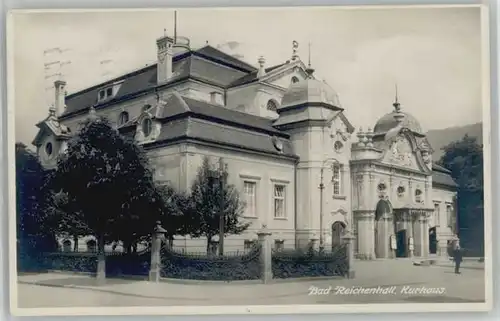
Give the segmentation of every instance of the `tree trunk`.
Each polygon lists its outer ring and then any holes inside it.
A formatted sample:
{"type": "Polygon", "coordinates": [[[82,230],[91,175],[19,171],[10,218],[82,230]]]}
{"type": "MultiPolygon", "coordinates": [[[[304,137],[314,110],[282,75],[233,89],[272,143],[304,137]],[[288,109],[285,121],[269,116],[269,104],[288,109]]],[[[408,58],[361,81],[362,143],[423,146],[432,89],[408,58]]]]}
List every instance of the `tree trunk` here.
{"type": "Polygon", "coordinates": [[[131,254],[131,242],[127,241],[123,241],[124,252],[128,254],[131,254]]]}
{"type": "Polygon", "coordinates": [[[212,236],[208,235],[210,236],[207,236],[207,245],[206,247],[207,255],[210,255],[211,254],[210,249],[212,236]]]}
{"type": "Polygon", "coordinates": [[[79,240],[78,235],[74,235],[73,238],[74,246],[73,251],[76,252],[77,252],[79,247],[78,240],[79,240]]]}
{"type": "Polygon", "coordinates": [[[104,235],[98,235],[98,240],[97,244],[98,248],[98,252],[97,259],[98,259],[97,266],[97,272],[96,276],[98,285],[103,284],[104,284],[106,279],[105,256],[105,246],[104,235]]]}

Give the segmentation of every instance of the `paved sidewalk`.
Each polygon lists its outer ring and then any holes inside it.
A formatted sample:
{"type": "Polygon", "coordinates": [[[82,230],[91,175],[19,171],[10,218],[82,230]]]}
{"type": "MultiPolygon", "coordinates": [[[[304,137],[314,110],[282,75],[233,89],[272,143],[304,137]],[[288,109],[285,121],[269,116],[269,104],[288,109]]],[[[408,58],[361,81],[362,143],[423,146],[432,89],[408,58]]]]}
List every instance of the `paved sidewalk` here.
{"type": "Polygon", "coordinates": [[[88,306],[160,306],[183,305],[256,305],[279,304],[322,304],[418,302],[484,302],[484,272],[476,264],[474,269],[468,269],[471,264],[464,263],[463,275],[454,275],[452,266],[435,266],[425,267],[413,265],[411,260],[356,261],[356,279],[331,279],[276,282],[269,284],[233,282],[220,282],[192,283],[168,282],[152,283],[145,281],[118,279],[108,279],[105,285],[97,286],[93,278],[89,276],[54,273],[23,275],[18,276],[18,289],[19,307],[65,307],[88,306]],[[392,295],[371,294],[349,295],[333,293],[343,288],[361,287],[396,287],[392,295]],[[409,288],[445,288],[444,294],[423,294],[407,293],[409,288]],[[314,287],[324,289],[332,288],[329,295],[309,295],[310,289],[314,287]]]}

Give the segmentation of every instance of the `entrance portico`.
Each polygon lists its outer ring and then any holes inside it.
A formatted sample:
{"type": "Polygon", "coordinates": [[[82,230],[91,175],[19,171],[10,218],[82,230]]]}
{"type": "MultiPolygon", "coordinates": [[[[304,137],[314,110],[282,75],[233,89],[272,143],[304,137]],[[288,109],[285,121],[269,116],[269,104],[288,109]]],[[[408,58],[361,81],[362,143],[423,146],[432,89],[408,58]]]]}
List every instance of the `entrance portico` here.
{"type": "Polygon", "coordinates": [[[358,215],[358,238],[360,241],[358,245],[358,257],[363,259],[406,257],[427,257],[429,254],[429,240],[428,217],[432,209],[412,207],[393,208],[389,200],[382,199],[378,201],[374,214],[366,213],[362,215],[358,215]]]}

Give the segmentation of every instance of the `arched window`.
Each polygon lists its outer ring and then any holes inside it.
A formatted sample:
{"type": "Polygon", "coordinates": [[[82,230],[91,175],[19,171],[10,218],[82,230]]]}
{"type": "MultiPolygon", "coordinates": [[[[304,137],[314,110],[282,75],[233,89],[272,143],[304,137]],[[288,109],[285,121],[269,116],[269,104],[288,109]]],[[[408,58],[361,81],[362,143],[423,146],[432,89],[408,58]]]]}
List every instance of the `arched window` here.
{"type": "Polygon", "coordinates": [[[124,111],[120,113],[118,123],[120,125],[122,125],[128,122],[129,120],[129,116],[128,112],[124,111]]]}
{"type": "Polygon", "coordinates": [[[63,240],[62,248],[63,252],[71,252],[72,248],[72,245],[70,240],[65,240],[64,242],[63,240]]]}
{"type": "Polygon", "coordinates": [[[298,83],[299,81],[298,77],[294,76],[291,78],[291,83],[294,84],[294,83],[298,83]]]}
{"type": "Polygon", "coordinates": [[[142,130],[144,134],[144,137],[147,137],[151,135],[152,129],[152,122],[150,118],[147,118],[143,120],[142,125],[142,130]]]}
{"type": "Polygon", "coordinates": [[[405,192],[405,188],[403,186],[399,186],[397,189],[398,198],[399,197],[403,197],[405,192]]]}
{"type": "Polygon", "coordinates": [[[423,201],[422,198],[422,191],[418,189],[415,192],[415,200],[417,203],[421,203],[423,201]]]}
{"type": "Polygon", "coordinates": [[[87,251],[90,252],[97,252],[97,248],[96,241],[94,240],[90,240],[86,243],[87,247],[87,251]]]}
{"type": "Polygon", "coordinates": [[[267,110],[268,110],[276,112],[277,110],[277,105],[274,100],[273,101],[272,99],[267,102],[267,110]]]}
{"type": "Polygon", "coordinates": [[[47,155],[48,156],[50,157],[52,155],[53,151],[53,146],[51,142],[48,142],[45,146],[45,151],[47,155]]]}

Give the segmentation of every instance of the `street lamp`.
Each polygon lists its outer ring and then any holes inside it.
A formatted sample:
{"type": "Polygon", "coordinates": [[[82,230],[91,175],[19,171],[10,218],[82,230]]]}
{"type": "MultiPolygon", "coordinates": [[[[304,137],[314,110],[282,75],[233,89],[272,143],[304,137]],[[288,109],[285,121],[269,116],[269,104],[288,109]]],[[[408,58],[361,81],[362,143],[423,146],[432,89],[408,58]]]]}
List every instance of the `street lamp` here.
{"type": "Polygon", "coordinates": [[[319,186],[320,192],[320,222],[319,249],[321,253],[324,249],[324,245],[323,224],[323,193],[325,187],[324,184],[324,169],[327,164],[327,163],[332,162],[332,167],[334,164],[338,164],[340,163],[337,159],[333,158],[326,158],[322,163],[322,165],[320,171],[320,182],[319,186]]]}
{"type": "Polygon", "coordinates": [[[221,157],[219,160],[219,165],[218,169],[214,171],[210,171],[210,176],[211,184],[216,185],[214,184],[218,183],[220,192],[219,197],[219,248],[218,248],[220,256],[223,256],[224,250],[225,219],[224,210],[225,205],[224,192],[226,178],[227,168],[227,164],[224,164],[223,160],[221,157]]]}
{"type": "Polygon", "coordinates": [[[161,221],[157,221],[153,233],[152,238],[151,259],[151,263],[149,277],[149,282],[159,282],[160,274],[161,263],[160,253],[162,242],[165,238],[165,234],[168,232],[161,226],[161,221]]]}

